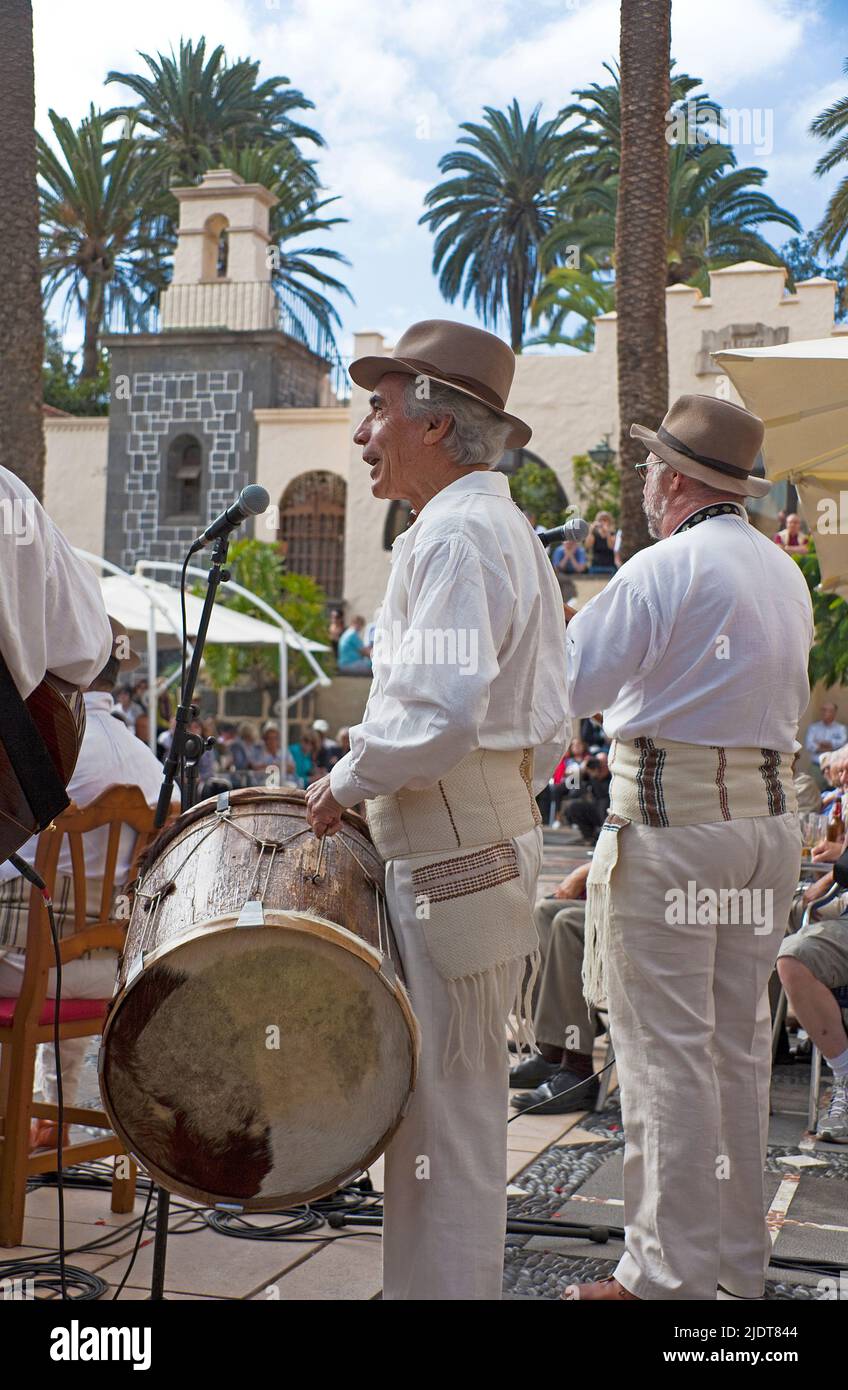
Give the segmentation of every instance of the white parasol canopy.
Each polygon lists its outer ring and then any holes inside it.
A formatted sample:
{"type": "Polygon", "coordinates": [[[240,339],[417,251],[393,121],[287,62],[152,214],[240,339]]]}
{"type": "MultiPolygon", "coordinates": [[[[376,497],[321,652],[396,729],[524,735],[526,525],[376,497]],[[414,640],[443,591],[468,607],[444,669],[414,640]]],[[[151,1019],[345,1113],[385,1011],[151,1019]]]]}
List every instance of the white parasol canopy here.
{"type": "Polygon", "coordinates": [[[848,599],[848,334],[828,338],[797,341],[764,348],[725,350],[712,354],[717,364],[729,376],[747,408],[763,418],[766,430],[763,452],[767,478],[775,482],[786,480],[796,487],[804,515],[812,530],[820,566],[822,587],[848,599]]]}
{"type": "MultiPolygon", "coordinates": [[[[123,623],[130,633],[147,634],[150,624],[151,602],[145,591],[155,600],[153,610],[156,634],[170,639],[170,645],[178,645],[176,634],[182,630],[179,592],[168,585],[142,575],[130,576],[109,575],[100,580],[104,602],[109,615],[123,623]]],[[[209,624],[207,639],[211,644],[279,646],[282,635],[280,628],[216,603],[209,624]]],[[[197,635],[203,606],[202,598],[187,591],[186,598],[187,633],[190,639],[197,635]]],[[[330,650],[326,645],[287,631],[285,637],[288,647],[301,651],[324,652],[330,650]]]]}

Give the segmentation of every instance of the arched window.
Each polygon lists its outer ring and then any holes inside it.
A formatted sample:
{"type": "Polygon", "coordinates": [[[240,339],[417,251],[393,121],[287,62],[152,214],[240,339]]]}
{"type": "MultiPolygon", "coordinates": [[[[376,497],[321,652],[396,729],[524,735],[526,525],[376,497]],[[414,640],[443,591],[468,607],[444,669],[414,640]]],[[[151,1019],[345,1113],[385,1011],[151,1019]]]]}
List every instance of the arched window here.
{"type": "Polygon", "coordinates": [[[310,575],[324,590],[329,600],[339,602],[343,597],[346,484],[343,479],[330,471],[314,471],[298,476],[286,489],[280,502],[280,521],[278,537],[283,546],[289,572],[310,575]]]}
{"type": "Polygon", "coordinates": [[[228,263],[228,245],[229,221],[223,214],[212,214],[205,222],[203,232],[202,280],[208,282],[226,278],[228,263]]]}
{"type": "Polygon", "coordinates": [[[165,486],[163,490],[163,518],[170,522],[197,522],[201,520],[202,506],[202,485],[203,463],[202,448],[197,438],[189,434],[181,434],[172,440],[167,452],[165,486]]]}

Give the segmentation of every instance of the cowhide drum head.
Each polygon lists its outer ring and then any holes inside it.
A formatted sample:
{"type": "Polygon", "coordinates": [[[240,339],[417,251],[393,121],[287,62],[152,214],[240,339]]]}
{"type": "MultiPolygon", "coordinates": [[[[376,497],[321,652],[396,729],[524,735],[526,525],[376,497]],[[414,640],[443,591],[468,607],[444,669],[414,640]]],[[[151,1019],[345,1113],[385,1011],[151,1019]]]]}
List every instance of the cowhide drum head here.
{"type": "Polygon", "coordinates": [[[229,1205],[255,1211],[274,1210],[326,1194],[381,1153],[401,1119],[415,1077],[416,1027],[405,992],[381,966],[381,955],[353,933],[323,919],[296,912],[267,912],[264,926],[236,926],[234,917],[212,922],[153,953],[117,997],[104,1033],[101,1084],[106,1110],[127,1147],[167,1189],[207,1205],[229,1205]]]}

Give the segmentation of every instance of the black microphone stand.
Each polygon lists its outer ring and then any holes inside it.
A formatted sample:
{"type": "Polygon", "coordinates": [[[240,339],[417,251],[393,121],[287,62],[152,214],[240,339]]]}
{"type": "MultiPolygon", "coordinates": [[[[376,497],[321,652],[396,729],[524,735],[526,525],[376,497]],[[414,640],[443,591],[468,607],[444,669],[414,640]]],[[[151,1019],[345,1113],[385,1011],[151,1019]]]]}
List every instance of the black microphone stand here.
{"type": "MultiPolygon", "coordinates": [[[[154,823],[156,829],[163,827],[168,814],[176,776],[179,771],[181,811],[189,810],[197,801],[197,764],[202,753],[213,741],[189,732],[189,725],[198,712],[193,700],[209,623],[219,584],[229,580],[231,574],[223,568],[228,552],[229,532],[216,539],[207,580],[207,589],[192,658],[181,693],[181,702],[176,713],[174,733],[165,766],[154,823]]],[[[158,1190],[150,1300],[163,1301],[170,1200],[170,1193],[160,1184],[158,1190]]]]}

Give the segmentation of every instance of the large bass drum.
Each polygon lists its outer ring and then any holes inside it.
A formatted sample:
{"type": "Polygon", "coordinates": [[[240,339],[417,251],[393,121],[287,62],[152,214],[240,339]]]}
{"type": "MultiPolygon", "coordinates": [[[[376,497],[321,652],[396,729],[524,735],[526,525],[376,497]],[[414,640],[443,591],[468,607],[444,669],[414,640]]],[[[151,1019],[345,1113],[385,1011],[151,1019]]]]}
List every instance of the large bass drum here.
{"type": "Polygon", "coordinates": [[[178,818],[151,847],[143,863],[100,1053],[100,1083],[105,1111],[128,1149],[163,1187],[202,1204],[243,1211],[275,1210],[327,1194],[379,1156],[400,1122],[416,1079],[418,1030],[404,985],[383,895],[383,866],[361,817],[345,811],[341,832],[318,842],[307,825],[303,792],[256,787],[202,802],[178,818]]]}

